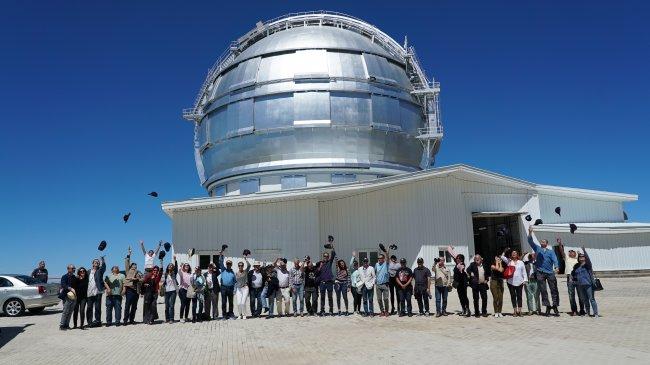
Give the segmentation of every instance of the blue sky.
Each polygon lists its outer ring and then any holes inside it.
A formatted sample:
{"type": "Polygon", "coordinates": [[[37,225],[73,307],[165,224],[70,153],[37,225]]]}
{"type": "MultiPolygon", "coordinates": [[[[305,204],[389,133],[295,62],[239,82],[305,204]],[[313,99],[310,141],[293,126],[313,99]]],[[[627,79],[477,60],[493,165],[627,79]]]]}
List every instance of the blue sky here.
{"type": "Polygon", "coordinates": [[[127,246],[143,238],[150,246],[159,240],[171,240],[171,224],[160,208],[160,201],[206,196],[195,171],[192,148],[192,125],[180,118],[181,109],[190,106],[209,66],[231,41],[250,29],[256,22],[291,12],[323,9],[344,12],[367,20],[401,42],[407,34],[428,73],[442,82],[442,111],[446,134],[437,164],[465,163],[534,182],[639,194],[640,200],[625,207],[632,221],[650,221],[649,127],[650,119],[650,3],[643,1],[610,2],[430,1],[378,5],[384,2],[272,2],[264,1],[231,2],[123,1],[100,2],[64,1],[41,2],[7,1],[0,13],[0,172],[0,197],[0,272],[28,272],[43,257],[53,274],[61,274],[67,262],[88,265],[101,239],[109,241],[108,262],[118,264],[127,246]],[[153,189],[161,194],[158,201],[145,195],[153,189]],[[124,225],[121,216],[130,210],[132,219],[124,225]]]}

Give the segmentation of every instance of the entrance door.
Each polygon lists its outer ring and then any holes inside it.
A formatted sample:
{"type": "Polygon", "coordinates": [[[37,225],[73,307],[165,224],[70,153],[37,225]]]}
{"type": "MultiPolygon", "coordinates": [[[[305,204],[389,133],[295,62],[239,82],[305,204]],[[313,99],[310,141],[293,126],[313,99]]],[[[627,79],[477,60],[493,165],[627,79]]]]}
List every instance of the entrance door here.
{"type": "Polygon", "coordinates": [[[376,251],[358,251],[359,265],[360,266],[362,265],[364,257],[369,259],[369,265],[374,267],[374,266],[378,259],[378,252],[376,251]]]}
{"type": "Polygon", "coordinates": [[[493,216],[479,215],[473,217],[474,245],[475,253],[480,255],[487,261],[492,262],[494,257],[501,254],[506,247],[508,247],[521,253],[521,243],[519,231],[519,214],[502,214],[493,216]]]}

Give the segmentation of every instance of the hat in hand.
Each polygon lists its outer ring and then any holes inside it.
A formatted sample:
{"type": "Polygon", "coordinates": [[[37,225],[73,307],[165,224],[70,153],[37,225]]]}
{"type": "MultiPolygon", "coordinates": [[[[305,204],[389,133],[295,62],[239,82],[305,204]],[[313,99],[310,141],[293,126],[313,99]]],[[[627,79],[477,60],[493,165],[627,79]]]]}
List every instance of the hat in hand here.
{"type": "Polygon", "coordinates": [[[387,252],[386,248],[385,247],[381,242],[379,245],[380,250],[383,252],[387,252]]]}
{"type": "Polygon", "coordinates": [[[578,227],[574,224],[572,223],[568,226],[570,226],[570,233],[573,234],[574,234],[578,227]]]}
{"type": "Polygon", "coordinates": [[[330,242],[330,243],[334,241],[334,237],[332,235],[328,235],[328,242],[330,242]]]}
{"type": "Polygon", "coordinates": [[[165,251],[169,252],[171,248],[171,244],[169,242],[165,242],[164,245],[164,247],[165,251]]]}
{"type": "Polygon", "coordinates": [[[542,219],[536,219],[534,224],[535,226],[543,224],[543,223],[542,219]]]}
{"type": "Polygon", "coordinates": [[[228,247],[228,246],[227,244],[223,244],[221,248],[221,251],[225,251],[228,247]]]}
{"type": "Polygon", "coordinates": [[[307,255],[304,257],[304,261],[310,261],[311,259],[309,255],[307,255]]]}
{"type": "Polygon", "coordinates": [[[189,250],[188,248],[188,257],[190,257],[194,255],[195,251],[195,249],[194,248],[190,248],[189,250]]]}
{"type": "Polygon", "coordinates": [[[243,252],[243,256],[247,256],[251,254],[251,251],[248,249],[244,249],[243,252]]]}
{"type": "Polygon", "coordinates": [[[332,244],[325,244],[324,247],[326,249],[331,249],[333,248],[332,244]]]}
{"type": "Polygon", "coordinates": [[[529,222],[533,220],[532,219],[531,215],[526,215],[525,218],[525,220],[529,222]]]}
{"type": "Polygon", "coordinates": [[[99,251],[103,251],[107,246],[107,242],[104,240],[102,240],[99,244],[98,249],[99,251]]]}
{"type": "Polygon", "coordinates": [[[286,258],[282,258],[281,260],[285,265],[287,263],[287,259],[286,258]]]}
{"type": "Polygon", "coordinates": [[[166,254],[166,252],[164,251],[160,251],[159,254],[159,260],[163,260],[166,254]]]}
{"type": "Polygon", "coordinates": [[[392,244],[388,247],[392,250],[395,250],[399,247],[395,244],[392,244]]]}

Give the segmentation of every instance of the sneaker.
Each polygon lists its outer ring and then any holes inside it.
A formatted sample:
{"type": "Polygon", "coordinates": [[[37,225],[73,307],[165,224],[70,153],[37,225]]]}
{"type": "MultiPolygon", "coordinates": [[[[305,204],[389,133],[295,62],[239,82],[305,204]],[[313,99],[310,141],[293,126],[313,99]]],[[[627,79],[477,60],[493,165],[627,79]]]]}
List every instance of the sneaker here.
{"type": "Polygon", "coordinates": [[[426,316],[430,316],[430,312],[429,311],[425,311],[424,315],[426,316]]]}
{"type": "Polygon", "coordinates": [[[246,315],[242,315],[242,318],[240,319],[246,320],[247,318],[247,316],[246,315]]]}

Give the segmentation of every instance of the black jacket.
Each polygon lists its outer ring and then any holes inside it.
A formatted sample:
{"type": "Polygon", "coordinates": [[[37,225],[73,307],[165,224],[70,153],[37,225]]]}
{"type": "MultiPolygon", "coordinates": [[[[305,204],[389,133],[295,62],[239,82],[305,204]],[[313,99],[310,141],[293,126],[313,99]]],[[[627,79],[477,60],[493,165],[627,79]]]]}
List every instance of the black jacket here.
{"type": "Polygon", "coordinates": [[[266,297],[269,298],[273,298],[276,293],[279,289],[279,282],[277,276],[273,275],[268,278],[267,289],[267,293],[266,297]]]}
{"type": "Polygon", "coordinates": [[[213,286],[212,291],[214,293],[219,293],[220,291],[220,286],[218,278],[220,272],[221,271],[217,268],[216,267],[213,273],[205,272],[204,276],[206,279],[206,290],[210,290],[208,289],[207,288],[207,279],[208,275],[211,275],[212,277],[213,286]]]}
{"type": "MultiPolygon", "coordinates": [[[[474,262],[473,262],[467,267],[466,271],[469,276],[469,280],[470,286],[475,287],[478,285],[479,266],[474,262]]],[[[486,279],[486,283],[490,276],[490,268],[486,266],[485,261],[482,266],[483,266],[485,279],[486,279]]]]}

